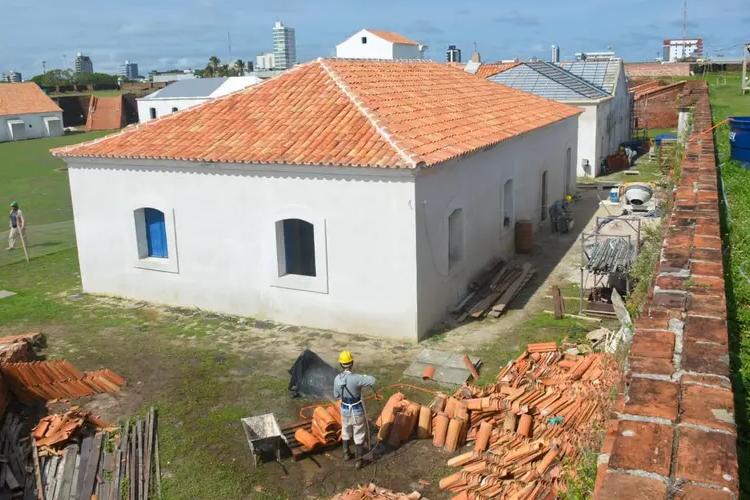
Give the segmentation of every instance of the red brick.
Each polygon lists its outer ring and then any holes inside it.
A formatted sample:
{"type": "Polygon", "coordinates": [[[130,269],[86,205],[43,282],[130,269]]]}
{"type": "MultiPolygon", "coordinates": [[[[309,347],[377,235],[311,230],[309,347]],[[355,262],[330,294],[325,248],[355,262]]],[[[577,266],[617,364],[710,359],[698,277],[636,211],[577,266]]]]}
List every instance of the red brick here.
{"type": "Polygon", "coordinates": [[[736,435],[716,432],[706,432],[699,430],[680,426],[675,473],[676,478],[729,488],[733,491],[737,491],[738,481],[738,472],[736,446],[736,435]]]}
{"type": "Polygon", "coordinates": [[[670,319],[667,315],[659,313],[660,314],[643,315],[637,318],[635,325],[637,329],[657,329],[662,330],[668,328],[670,319]]]}
{"type": "Polygon", "coordinates": [[[682,388],[682,397],[680,407],[680,421],[728,431],[735,431],[734,415],[733,394],[731,390],[690,384],[684,384],[682,388]]]}
{"type": "Polygon", "coordinates": [[[714,375],[707,375],[701,374],[695,375],[687,374],[683,374],[681,378],[681,383],[686,384],[695,383],[720,387],[731,389],[731,382],[725,378],[714,375]]]}
{"type": "Polygon", "coordinates": [[[677,397],[678,393],[678,386],[670,382],[640,378],[633,378],[628,391],[628,399],[626,402],[624,411],[629,414],[664,418],[673,421],[677,419],[678,403],[677,397]]]}
{"type": "Polygon", "coordinates": [[[674,367],[671,359],[637,357],[631,355],[628,360],[630,369],[632,373],[665,375],[672,375],[674,372],[674,367]]]}
{"type": "Polygon", "coordinates": [[[673,498],[676,500],[729,500],[734,498],[731,493],[725,490],[708,488],[690,484],[682,484],[677,492],[676,490],[673,498]]]}
{"type": "Polygon", "coordinates": [[[675,341],[673,332],[667,331],[657,331],[643,330],[645,331],[636,330],[630,352],[631,356],[671,359],[673,355],[674,343],[675,341]]]}
{"type": "Polygon", "coordinates": [[[670,471],[673,429],[669,426],[643,422],[621,420],[618,424],[617,435],[609,461],[610,466],[619,469],[632,469],[646,471],[668,476],[670,471]]]}
{"type": "Polygon", "coordinates": [[[701,235],[695,235],[693,242],[695,248],[710,249],[721,250],[721,240],[718,235],[714,237],[701,235]]]}
{"type": "Polygon", "coordinates": [[[697,316],[688,313],[688,317],[685,326],[685,342],[691,342],[706,341],[721,344],[727,344],[728,340],[728,331],[726,321],[722,319],[697,316]]]}
{"type": "Polygon", "coordinates": [[[661,481],[654,479],[630,475],[612,471],[609,471],[604,477],[600,489],[594,498],[600,500],[622,499],[635,500],[655,500],[667,498],[667,489],[666,484],[661,481]]]}
{"type": "Polygon", "coordinates": [[[687,279],[675,276],[669,275],[661,275],[656,278],[655,285],[661,289],[668,290],[684,290],[687,279]]]}
{"type": "Polygon", "coordinates": [[[666,291],[654,292],[653,304],[659,306],[663,306],[667,308],[681,310],[685,308],[687,296],[686,293],[666,291]]]}
{"type": "Polygon", "coordinates": [[[690,266],[693,276],[695,277],[703,275],[706,276],[723,276],[723,266],[721,262],[715,262],[693,261],[690,266]]]}
{"type": "Polygon", "coordinates": [[[692,284],[689,289],[692,293],[702,295],[720,295],[725,293],[725,286],[723,277],[719,276],[693,276],[691,279],[692,284]]]}
{"type": "Polygon", "coordinates": [[[692,251],[691,258],[697,260],[702,260],[712,262],[718,262],[722,261],[722,254],[720,249],[696,248],[692,251]]]}
{"type": "Polygon", "coordinates": [[[721,317],[722,318],[726,318],[726,303],[724,295],[704,295],[690,294],[690,297],[688,301],[688,311],[696,315],[721,317]]]}

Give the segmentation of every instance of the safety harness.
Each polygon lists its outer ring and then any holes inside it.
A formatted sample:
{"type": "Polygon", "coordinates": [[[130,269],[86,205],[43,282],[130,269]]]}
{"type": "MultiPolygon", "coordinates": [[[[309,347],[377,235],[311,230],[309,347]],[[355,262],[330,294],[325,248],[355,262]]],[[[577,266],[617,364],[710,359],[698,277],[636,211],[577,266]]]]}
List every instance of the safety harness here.
{"type": "Polygon", "coordinates": [[[342,388],[342,399],[341,404],[342,408],[348,411],[352,411],[354,408],[363,409],[361,397],[355,397],[348,388],[346,382],[346,376],[349,374],[345,372],[344,374],[342,388]],[[344,394],[344,390],[348,395],[348,396],[344,394]]]}

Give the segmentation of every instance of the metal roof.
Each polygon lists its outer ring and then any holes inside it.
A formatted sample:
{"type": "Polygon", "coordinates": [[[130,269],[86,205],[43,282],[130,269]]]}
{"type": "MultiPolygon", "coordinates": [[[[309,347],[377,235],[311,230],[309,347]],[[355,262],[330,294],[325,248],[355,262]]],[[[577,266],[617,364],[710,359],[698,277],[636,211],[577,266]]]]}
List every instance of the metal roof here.
{"type": "Polygon", "coordinates": [[[605,61],[589,61],[585,60],[559,63],[561,67],[582,78],[610,94],[614,94],[621,65],[621,59],[612,59],[605,61]]]}
{"type": "Polygon", "coordinates": [[[529,92],[550,99],[561,101],[597,100],[609,96],[609,94],[577,76],[553,64],[542,62],[525,62],[489,78],[491,81],[509,86],[518,90],[529,92]]]}
{"type": "Polygon", "coordinates": [[[224,83],[227,81],[227,77],[218,77],[214,78],[195,78],[175,81],[175,82],[145,97],[145,99],[162,98],[195,98],[208,97],[224,83]]]}

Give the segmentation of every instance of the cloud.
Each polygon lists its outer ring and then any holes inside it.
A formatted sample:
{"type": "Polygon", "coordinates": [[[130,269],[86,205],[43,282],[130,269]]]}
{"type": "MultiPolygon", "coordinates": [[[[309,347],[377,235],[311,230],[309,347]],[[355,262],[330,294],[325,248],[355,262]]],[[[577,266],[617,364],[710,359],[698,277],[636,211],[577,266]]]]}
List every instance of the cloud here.
{"type": "Polygon", "coordinates": [[[493,18],[493,22],[501,24],[505,24],[517,26],[540,26],[541,22],[539,18],[532,16],[520,14],[518,11],[514,10],[505,15],[493,18]]]}
{"type": "Polygon", "coordinates": [[[412,21],[404,26],[404,30],[405,34],[416,34],[437,35],[444,34],[444,31],[427,20],[421,19],[412,21]]]}

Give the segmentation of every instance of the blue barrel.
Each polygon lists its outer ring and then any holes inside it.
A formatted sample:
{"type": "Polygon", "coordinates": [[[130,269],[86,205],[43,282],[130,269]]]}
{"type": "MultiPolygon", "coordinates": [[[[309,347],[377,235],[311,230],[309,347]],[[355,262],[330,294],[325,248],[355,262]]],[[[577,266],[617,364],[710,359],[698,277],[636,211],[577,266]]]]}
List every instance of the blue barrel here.
{"type": "Polygon", "coordinates": [[[750,116],[742,117],[730,117],[729,120],[730,131],[729,136],[731,152],[731,158],[750,165],[750,116]]]}

